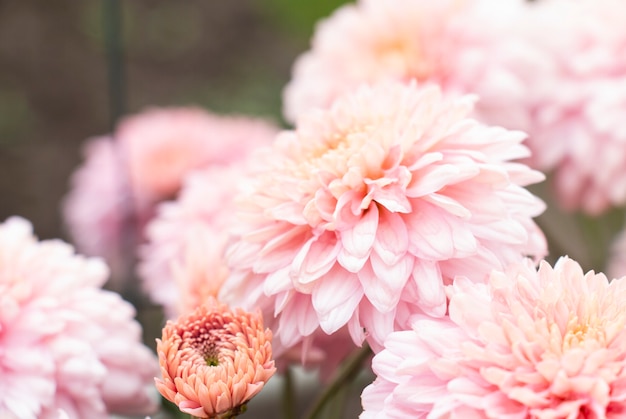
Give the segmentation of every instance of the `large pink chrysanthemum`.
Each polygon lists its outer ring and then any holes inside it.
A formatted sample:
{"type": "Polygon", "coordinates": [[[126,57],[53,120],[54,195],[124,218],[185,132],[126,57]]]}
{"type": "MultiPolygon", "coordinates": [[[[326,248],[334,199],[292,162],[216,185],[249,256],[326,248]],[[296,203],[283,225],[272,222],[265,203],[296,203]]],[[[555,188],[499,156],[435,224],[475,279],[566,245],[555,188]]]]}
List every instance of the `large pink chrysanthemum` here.
{"type": "Polygon", "coordinates": [[[530,64],[535,65],[535,54],[527,44],[519,43],[504,31],[527,6],[525,2],[513,0],[397,0],[391,1],[361,0],[342,7],[327,19],[320,22],[311,43],[311,49],[298,58],[293,69],[293,78],[284,90],[284,112],[287,119],[293,122],[302,114],[313,108],[329,106],[338,95],[350,91],[360,84],[391,80],[406,82],[413,79],[421,83],[436,83],[449,93],[476,93],[482,97],[477,109],[488,123],[508,123],[521,126],[527,119],[524,98],[527,92],[526,67],[530,64]]]}
{"type": "Polygon", "coordinates": [[[291,346],[320,328],[329,335],[347,324],[357,345],[366,337],[376,349],[390,331],[405,324],[411,314],[422,311],[437,317],[446,313],[445,283],[450,283],[456,274],[465,273],[480,282],[492,269],[519,258],[521,254],[542,256],[546,250],[545,238],[531,219],[543,211],[544,205],[521,186],[541,180],[543,175],[510,160],[526,156],[522,133],[484,126],[466,117],[472,111],[473,97],[444,101],[436,86],[420,90],[414,85],[382,84],[341,97],[328,111],[315,112],[300,120],[296,131],[284,131],[264,158],[265,168],[254,175],[238,203],[240,220],[235,241],[227,252],[231,273],[220,294],[224,301],[250,308],[257,306],[264,308],[266,317],[278,316],[275,334],[285,348],[291,346]]]}
{"type": "Polygon", "coordinates": [[[140,260],[138,271],[143,281],[144,288],[152,300],[162,305],[168,318],[175,318],[203,304],[209,296],[215,297],[228,273],[228,269],[223,258],[225,246],[229,236],[228,228],[233,220],[233,198],[238,182],[243,176],[243,167],[235,166],[217,166],[188,175],[177,201],[162,203],[158,208],[157,215],[146,227],[147,243],[140,248],[140,260]]]}
{"type": "Polygon", "coordinates": [[[529,103],[532,117],[525,129],[529,134],[528,144],[533,153],[533,166],[546,171],[554,170],[556,190],[561,204],[567,209],[578,209],[595,216],[613,206],[620,206],[626,203],[626,130],[623,123],[626,112],[626,29],[622,19],[626,14],[626,3],[619,0],[553,0],[537,3],[524,18],[525,40],[541,49],[552,62],[551,70],[541,74],[529,88],[533,98],[529,103]]]}
{"type": "Polygon", "coordinates": [[[181,411],[199,418],[232,418],[245,410],[247,402],[260,392],[263,387],[276,371],[272,358],[271,331],[265,328],[260,313],[249,313],[239,309],[231,309],[213,299],[209,299],[206,304],[179,318],[176,322],[168,321],[163,331],[162,339],[157,339],[157,350],[160,362],[162,379],[155,379],[157,389],[163,396],[177,405],[181,411]]]}
{"type": "Polygon", "coordinates": [[[464,278],[458,278],[448,290],[450,295],[449,317],[438,319],[422,317],[415,319],[412,329],[391,334],[385,342],[385,349],[374,357],[373,368],[378,377],[375,382],[365,389],[362,396],[364,411],[361,418],[555,418],[623,418],[626,414],[626,308],[623,303],[626,296],[626,280],[616,280],[609,282],[604,274],[584,273],[577,262],[563,257],[552,267],[543,261],[538,272],[530,266],[519,266],[504,272],[493,272],[488,284],[474,284],[464,278]]]}
{"type": "Polygon", "coordinates": [[[59,241],[37,242],[27,221],[19,218],[12,218],[0,225],[0,415],[23,419],[57,418],[59,408],[72,418],[107,418],[107,412],[134,414],[146,414],[156,408],[155,400],[150,395],[152,377],[158,369],[156,359],[149,349],[141,344],[141,327],[133,318],[135,314],[133,307],[116,294],[100,288],[107,278],[107,268],[100,260],[83,258],[74,254],[71,246],[59,241]]]}

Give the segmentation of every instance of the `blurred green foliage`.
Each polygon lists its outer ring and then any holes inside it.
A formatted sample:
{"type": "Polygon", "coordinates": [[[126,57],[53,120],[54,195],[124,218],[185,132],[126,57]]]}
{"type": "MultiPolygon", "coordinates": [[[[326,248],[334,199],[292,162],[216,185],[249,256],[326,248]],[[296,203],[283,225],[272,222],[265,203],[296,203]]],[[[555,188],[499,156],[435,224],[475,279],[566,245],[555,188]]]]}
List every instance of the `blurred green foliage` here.
{"type": "Polygon", "coordinates": [[[274,23],[284,28],[296,36],[304,38],[309,38],[312,34],[314,30],[316,22],[320,19],[329,16],[336,9],[342,5],[350,2],[346,0],[313,0],[309,1],[297,0],[264,0],[257,2],[257,5],[274,23]]]}

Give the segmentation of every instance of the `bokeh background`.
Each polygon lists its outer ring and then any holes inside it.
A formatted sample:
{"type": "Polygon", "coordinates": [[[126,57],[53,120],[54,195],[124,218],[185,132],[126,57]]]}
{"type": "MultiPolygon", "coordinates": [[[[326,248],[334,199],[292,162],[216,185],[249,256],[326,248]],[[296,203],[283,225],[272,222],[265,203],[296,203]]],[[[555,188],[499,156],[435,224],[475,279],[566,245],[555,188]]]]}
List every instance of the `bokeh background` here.
{"type": "Polygon", "coordinates": [[[16,214],[31,220],[39,238],[67,238],[61,222],[59,203],[68,188],[68,177],[81,161],[80,148],[85,139],[110,132],[112,122],[119,113],[136,113],[150,106],[197,105],[222,113],[240,113],[268,117],[280,123],[281,89],[288,80],[294,58],[306,49],[316,21],[340,5],[344,0],[295,1],[291,0],[188,0],[183,2],[167,0],[58,0],[52,2],[37,0],[0,0],[0,220],[16,214]],[[118,40],[122,49],[119,55],[113,48],[118,40]]]}

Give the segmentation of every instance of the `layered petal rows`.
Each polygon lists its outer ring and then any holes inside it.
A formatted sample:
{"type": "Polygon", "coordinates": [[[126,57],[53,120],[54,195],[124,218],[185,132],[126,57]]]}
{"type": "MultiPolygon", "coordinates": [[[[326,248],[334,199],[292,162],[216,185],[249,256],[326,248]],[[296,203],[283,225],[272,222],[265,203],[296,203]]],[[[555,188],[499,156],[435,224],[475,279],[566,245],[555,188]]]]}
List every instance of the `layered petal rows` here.
{"type": "Polygon", "coordinates": [[[355,344],[367,338],[374,348],[379,348],[388,332],[404,327],[412,314],[425,313],[439,318],[447,313],[444,285],[451,283],[458,273],[482,282],[490,271],[525,254],[542,257],[546,251],[545,239],[531,218],[543,212],[544,204],[522,187],[543,179],[542,175],[513,160],[527,156],[527,149],[521,144],[525,134],[483,125],[467,117],[473,108],[474,97],[446,100],[436,87],[419,88],[414,84],[384,83],[340,97],[328,111],[314,111],[299,120],[296,130],[281,133],[272,149],[259,159],[261,166],[238,201],[239,228],[227,254],[232,273],[222,288],[221,298],[248,307],[262,306],[267,317],[277,316],[275,332],[283,347],[290,347],[320,328],[328,335],[347,325],[355,344]]]}
{"type": "Polygon", "coordinates": [[[533,418],[622,418],[626,413],[623,402],[626,397],[626,330],[626,310],[621,302],[626,298],[626,281],[619,279],[609,282],[604,274],[584,273],[578,263],[568,258],[561,258],[554,267],[543,261],[538,271],[528,264],[511,267],[506,271],[493,273],[488,284],[475,284],[465,278],[458,278],[448,290],[450,296],[449,317],[436,319],[419,316],[413,320],[412,329],[392,333],[385,342],[385,349],[375,356],[372,367],[379,378],[364,390],[362,397],[364,409],[361,418],[533,418]]]}

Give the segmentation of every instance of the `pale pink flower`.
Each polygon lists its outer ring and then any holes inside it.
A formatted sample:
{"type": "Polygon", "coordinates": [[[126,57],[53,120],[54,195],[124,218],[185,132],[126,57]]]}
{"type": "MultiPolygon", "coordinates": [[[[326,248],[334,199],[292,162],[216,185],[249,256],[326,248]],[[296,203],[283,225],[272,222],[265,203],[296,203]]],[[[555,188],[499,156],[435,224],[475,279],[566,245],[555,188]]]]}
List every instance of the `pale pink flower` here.
{"type": "Polygon", "coordinates": [[[526,126],[520,127],[529,133],[528,145],[532,152],[532,166],[545,171],[554,171],[554,180],[559,202],[566,209],[579,210],[595,216],[612,207],[626,205],[626,129],[623,123],[626,110],[626,29],[622,19],[626,14],[626,3],[620,0],[553,0],[536,2],[527,14],[518,18],[525,30],[519,33],[520,37],[540,50],[551,62],[549,69],[533,70],[535,76],[529,84],[527,103],[531,117],[526,126]]]}
{"type": "Polygon", "coordinates": [[[311,49],[299,57],[294,64],[292,78],[284,92],[284,114],[289,121],[295,122],[299,116],[313,108],[329,106],[337,96],[353,89],[360,84],[391,80],[406,82],[416,80],[420,83],[435,83],[451,94],[478,93],[481,99],[477,111],[489,123],[504,121],[518,126],[527,120],[524,98],[528,87],[524,78],[528,64],[535,64],[535,54],[529,46],[507,36],[506,29],[527,6],[525,2],[513,0],[397,0],[391,1],[361,0],[339,8],[328,18],[319,22],[311,43],[311,49]]]}
{"type": "Polygon", "coordinates": [[[143,228],[154,215],[156,205],[165,200],[175,198],[186,176],[194,170],[243,160],[257,146],[270,144],[278,130],[274,125],[260,119],[232,116],[219,116],[197,108],[158,108],[127,117],[121,121],[110,139],[101,138],[90,141],[85,148],[85,162],[72,176],[71,189],[63,204],[63,217],[72,238],[79,250],[90,255],[106,257],[115,275],[128,274],[129,255],[143,239],[143,228]]]}
{"type": "Polygon", "coordinates": [[[72,247],[58,240],[38,242],[32,233],[32,227],[25,219],[11,218],[0,225],[0,413],[9,417],[15,416],[21,419],[38,418],[58,418],[61,411],[71,418],[107,418],[109,413],[144,414],[156,409],[156,400],[150,397],[151,381],[157,368],[156,359],[149,349],[141,344],[141,326],[134,320],[135,310],[117,294],[100,289],[108,275],[107,267],[98,259],[88,259],[74,254],[72,247]]]}
{"type": "Polygon", "coordinates": [[[233,199],[238,183],[243,177],[244,168],[239,165],[217,166],[190,174],[185,180],[183,187],[176,201],[162,203],[158,208],[156,217],[146,226],[147,243],[140,248],[140,260],[138,269],[144,288],[153,301],[162,305],[168,318],[174,318],[199,306],[210,296],[215,297],[229,271],[223,256],[226,243],[229,237],[228,228],[233,221],[233,199]]]}
{"type": "Polygon", "coordinates": [[[70,190],[62,203],[62,210],[64,221],[74,244],[80,252],[89,256],[100,256],[105,258],[114,274],[124,269],[123,243],[133,234],[133,228],[130,218],[131,212],[127,181],[115,142],[109,137],[99,137],[88,140],[83,148],[84,163],[72,174],[70,190]]]}
{"type": "Polygon", "coordinates": [[[522,186],[542,180],[543,175],[511,160],[527,156],[527,150],[521,143],[525,134],[486,126],[468,118],[473,106],[473,97],[444,101],[438,88],[419,89],[414,85],[388,83],[366,87],[338,99],[328,111],[316,111],[300,120],[296,131],[285,131],[259,161],[267,166],[253,175],[239,198],[236,236],[227,253],[231,274],[222,287],[220,298],[246,308],[261,307],[267,319],[275,315],[276,354],[320,329],[331,335],[347,324],[354,342],[360,345],[365,337],[377,349],[390,331],[404,326],[412,313],[425,312],[435,317],[446,314],[445,284],[451,282],[456,274],[464,273],[481,282],[493,268],[520,258],[522,254],[542,256],[547,251],[544,237],[531,218],[541,213],[545,205],[522,186]]]}
{"type": "Polygon", "coordinates": [[[269,144],[277,132],[274,126],[266,122],[250,118],[217,116],[199,108],[155,108],[127,118],[121,121],[116,131],[115,136],[123,150],[132,182],[133,193],[139,206],[150,205],[174,197],[182,185],[184,176],[191,171],[212,164],[225,164],[240,160],[255,146],[269,144]]]}
{"type": "Polygon", "coordinates": [[[263,320],[260,313],[251,313],[238,309],[231,309],[212,298],[207,303],[199,307],[191,313],[180,317],[176,322],[168,321],[163,330],[162,339],[157,339],[157,350],[161,367],[162,379],[155,379],[156,387],[163,396],[177,405],[181,411],[200,418],[230,418],[245,410],[247,402],[258,393],[275,372],[271,343],[272,335],[271,331],[263,327],[263,320]]]}
{"type": "Polygon", "coordinates": [[[475,284],[460,276],[448,290],[450,296],[449,317],[439,319],[416,317],[411,329],[392,333],[385,342],[385,349],[374,357],[373,367],[378,378],[364,390],[362,397],[364,411],[361,418],[550,418],[621,418],[626,416],[626,309],[623,302],[626,297],[626,280],[616,280],[609,282],[604,274],[584,273],[579,264],[569,258],[561,258],[553,268],[546,262],[542,262],[538,271],[528,265],[511,267],[505,272],[493,271],[488,284],[475,284]]]}

